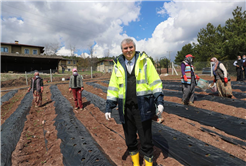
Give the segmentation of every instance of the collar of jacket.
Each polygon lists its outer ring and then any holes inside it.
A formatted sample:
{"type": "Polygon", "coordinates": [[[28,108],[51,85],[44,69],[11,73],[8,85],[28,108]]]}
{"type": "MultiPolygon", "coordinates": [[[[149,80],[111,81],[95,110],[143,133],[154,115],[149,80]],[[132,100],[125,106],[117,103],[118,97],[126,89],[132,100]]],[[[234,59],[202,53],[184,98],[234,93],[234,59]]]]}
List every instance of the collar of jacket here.
{"type": "MultiPolygon", "coordinates": [[[[125,56],[122,54],[120,54],[114,61],[114,62],[116,65],[118,60],[119,62],[124,69],[126,73],[127,71],[125,64],[125,56]]],[[[148,55],[144,52],[140,53],[141,52],[137,51],[135,53],[135,66],[138,60],[140,60],[140,61],[146,58],[147,56],[148,55]]],[[[138,75],[138,73],[135,74],[138,75]]]]}

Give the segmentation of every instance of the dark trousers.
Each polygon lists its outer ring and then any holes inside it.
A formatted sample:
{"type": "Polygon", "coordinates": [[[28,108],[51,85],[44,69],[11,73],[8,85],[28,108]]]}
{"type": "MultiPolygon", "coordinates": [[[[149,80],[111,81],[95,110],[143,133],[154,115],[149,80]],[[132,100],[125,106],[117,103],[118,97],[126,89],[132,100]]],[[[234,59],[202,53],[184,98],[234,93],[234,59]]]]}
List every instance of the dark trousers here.
{"type": "Polygon", "coordinates": [[[193,104],[194,100],[194,95],[196,83],[195,81],[195,77],[193,75],[191,79],[191,84],[182,84],[182,89],[183,95],[182,100],[185,104],[189,104],[187,103],[192,102],[193,104]]]}
{"type": "Polygon", "coordinates": [[[81,88],[72,88],[73,96],[75,104],[75,107],[78,107],[78,101],[79,103],[79,107],[82,108],[83,108],[82,99],[81,91],[82,93],[81,88]]]}
{"type": "Polygon", "coordinates": [[[246,68],[245,66],[243,71],[244,75],[244,80],[246,80],[246,68]]]}
{"type": "Polygon", "coordinates": [[[238,67],[236,70],[237,72],[237,81],[243,81],[243,76],[242,69],[238,67]]]}
{"type": "Polygon", "coordinates": [[[133,105],[127,106],[126,104],[125,115],[125,124],[123,124],[123,126],[125,137],[126,144],[129,152],[135,152],[139,151],[138,148],[137,133],[136,135],[137,131],[139,136],[141,146],[140,153],[147,157],[151,158],[153,156],[153,152],[152,133],[152,119],[147,120],[143,122],[141,122],[141,119],[140,112],[137,107],[137,105],[133,105]]]}

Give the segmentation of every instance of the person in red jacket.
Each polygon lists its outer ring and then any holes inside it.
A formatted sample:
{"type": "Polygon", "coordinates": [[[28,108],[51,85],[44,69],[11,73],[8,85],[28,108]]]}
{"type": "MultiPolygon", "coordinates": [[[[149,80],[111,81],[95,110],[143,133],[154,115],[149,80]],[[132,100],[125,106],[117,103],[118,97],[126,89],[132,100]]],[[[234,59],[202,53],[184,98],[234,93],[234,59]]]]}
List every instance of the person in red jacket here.
{"type": "Polygon", "coordinates": [[[33,96],[35,105],[35,107],[39,107],[42,106],[42,100],[43,84],[43,80],[40,76],[39,78],[39,72],[35,72],[34,75],[34,77],[32,78],[30,87],[28,89],[28,93],[31,89],[33,93],[33,96]]]}
{"type": "Polygon", "coordinates": [[[198,80],[201,78],[196,75],[195,75],[193,66],[192,64],[195,57],[190,54],[189,54],[185,56],[184,61],[183,60],[181,64],[181,68],[182,76],[181,74],[182,89],[183,95],[182,100],[182,104],[187,105],[195,106],[194,103],[194,97],[195,87],[197,83],[196,84],[196,79],[198,80]]]}
{"type": "Polygon", "coordinates": [[[226,69],[224,65],[220,62],[216,59],[218,58],[213,57],[210,61],[212,62],[212,66],[214,78],[214,83],[216,83],[217,89],[220,97],[227,97],[231,98],[232,96],[232,92],[231,83],[230,79],[229,74],[226,69]]]}

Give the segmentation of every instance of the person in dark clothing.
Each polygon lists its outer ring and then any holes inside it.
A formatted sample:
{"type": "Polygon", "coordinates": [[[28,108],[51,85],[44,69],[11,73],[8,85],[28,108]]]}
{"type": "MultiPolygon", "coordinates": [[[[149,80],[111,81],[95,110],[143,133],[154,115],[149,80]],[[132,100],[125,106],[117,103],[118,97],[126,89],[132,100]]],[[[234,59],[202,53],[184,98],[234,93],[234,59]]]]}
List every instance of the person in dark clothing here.
{"type": "Polygon", "coordinates": [[[243,81],[243,69],[244,71],[243,65],[243,61],[241,60],[241,56],[237,56],[237,60],[232,64],[235,66],[236,66],[237,77],[237,81],[243,81]]]}
{"type": "Polygon", "coordinates": [[[65,68],[62,64],[62,72],[64,75],[65,69],[65,68]]]}
{"type": "Polygon", "coordinates": [[[242,60],[243,62],[243,68],[244,76],[244,80],[246,80],[246,55],[243,55],[242,59],[243,58],[242,60]]]}
{"type": "Polygon", "coordinates": [[[69,90],[71,93],[71,91],[73,92],[73,96],[75,104],[75,110],[79,109],[82,110],[83,110],[82,95],[82,91],[84,90],[83,83],[83,79],[82,75],[79,75],[77,71],[78,70],[74,68],[73,71],[72,69],[73,74],[74,75],[70,76],[69,86],[69,90]],[[79,103],[79,108],[78,105],[78,101],[79,103]]]}
{"type": "Polygon", "coordinates": [[[162,82],[152,62],[145,52],[141,53],[136,51],[135,42],[131,39],[124,39],[121,43],[122,54],[117,57],[114,61],[114,69],[111,76],[108,88],[106,106],[105,116],[108,121],[111,117],[112,109],[118,105],[119,116],[123,126],[127,148],[132,160],[134,166],[140,166],[139,161],[139,155],[140,153],[144,156],[145,166],[153,166],[153,153],[152,130],[152,119],[156,112],[156,104],[158,111],[157,115],[161,114],[164,109],[164,104],[162,86],[162,82]],[[140,152],[138,149],[137,133],[139,137],[141,146],[140,152]]]}
{"type": "Polygon", "coordinates": [[[33,96],[35,105],[35,107],[40,107],[42,105],[42,101],[43,85],[43,80],[40,76],[39,78],[39,72],[35,72],[34,75],[34,76],[31,81],[30,87],[28,89],[28,93],[31,89],[33,93],[33,96]]]}
{"type": "Polygon", "coordinates": [[[187,105],[195,106],[194,103],[194,97],[195,87],[197,83],[196,82],[196,78],[198,81],[200,77],[196,75],[195,76],[194,69],[192,63],[193,62],[193,58],[196,58],[190,54],[189,54],[185,56],[184,60],[181,64],[181,68],[182,76],[181,74],[182,89],[183,95],[182,100],[182,104],[187,105]]]}

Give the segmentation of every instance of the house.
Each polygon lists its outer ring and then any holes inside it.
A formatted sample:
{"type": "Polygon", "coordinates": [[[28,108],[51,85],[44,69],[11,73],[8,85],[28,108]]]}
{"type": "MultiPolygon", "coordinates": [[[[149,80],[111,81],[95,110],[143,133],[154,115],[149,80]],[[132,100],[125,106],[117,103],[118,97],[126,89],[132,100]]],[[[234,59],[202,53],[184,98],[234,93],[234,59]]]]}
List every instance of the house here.
{"type": "Polygon", "coordinates": [[[52,72],[57,72],[59,62],[64,58],[60,56],[50,56],[42,55],[43,52],[44,54],[44,47],[42,46],[29,45],[25,44],[21,44],[20,45],[18,41],[15,41],[15,43],[9,43],[1,42],[1,72],[18,72],[16,73],[31,72],[37,70],[40,72],[49,73],[51,69],[52,72]]]}
{"type": "Polygon", "coordinates": [[[59,65],[59,70],[61,70],[62,71],[63,66],[65,70],[64,71],[72,71],[73,68],[76,68],[77,70],[77,60],[75,60],[63,58],[59,63],[58,67],[59,65]]]}
{"type": "Polygon", "coordinates": [[[109,72],[112,72],[114,64],[113,59],[105,59],[103,60],[102,60],[98,62],[97,63],[97,71],[103,72],[103,73],[107,72],[111,73],[109,72]]]}

